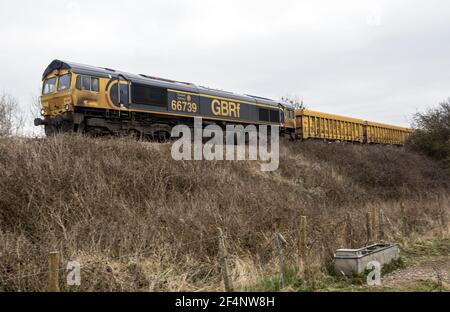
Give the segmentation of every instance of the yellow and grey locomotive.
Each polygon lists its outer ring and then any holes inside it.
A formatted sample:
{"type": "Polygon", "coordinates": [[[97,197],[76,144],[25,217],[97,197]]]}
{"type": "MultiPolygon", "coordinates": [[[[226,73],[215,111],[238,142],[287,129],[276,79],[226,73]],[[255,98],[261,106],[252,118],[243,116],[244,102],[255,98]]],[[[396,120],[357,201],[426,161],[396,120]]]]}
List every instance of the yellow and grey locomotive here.
{"type": "Polygon", "coordinates": [[[280,125],[283,132],[294,133],[294,110],[278,102],[263,98],[247,95],[238,95],[234,93],[197,86],[193,84],[154,77],[146,75],[136,75],[110,69],[90,66],[54,60],[46,69],[43,75],[43,85],[41,101],[43,118],[35,119],[35,125],[44,125],[46,134],[71,131],[112,134],[132,133],[155,138],[169,138],[173,125],[182,124],[193,124],[193,117],[202,117],[204,123],[213,123],[221,125],[233,124],[280,125]]]}

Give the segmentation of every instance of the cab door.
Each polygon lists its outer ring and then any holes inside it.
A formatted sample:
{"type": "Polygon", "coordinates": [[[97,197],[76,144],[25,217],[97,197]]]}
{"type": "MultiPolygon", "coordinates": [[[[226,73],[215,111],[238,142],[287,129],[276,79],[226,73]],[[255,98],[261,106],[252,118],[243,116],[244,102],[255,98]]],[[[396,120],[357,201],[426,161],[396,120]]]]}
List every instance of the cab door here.
{"type": "Polygon", "coordinates": [[[285,128],[290,130],[294,130],[295,128],[295,117],[294,110],[289,108],[287,108],[284,110],[285,122],[285,128]]]}
{"type": "Polygon", "coordinates": [[[115,106],[122,109],[128,109],[130,106],[130,83],[127,81],[116,79],[116,81],[111,87],[109,93],[112,102],[114,106],[115,106]]]}

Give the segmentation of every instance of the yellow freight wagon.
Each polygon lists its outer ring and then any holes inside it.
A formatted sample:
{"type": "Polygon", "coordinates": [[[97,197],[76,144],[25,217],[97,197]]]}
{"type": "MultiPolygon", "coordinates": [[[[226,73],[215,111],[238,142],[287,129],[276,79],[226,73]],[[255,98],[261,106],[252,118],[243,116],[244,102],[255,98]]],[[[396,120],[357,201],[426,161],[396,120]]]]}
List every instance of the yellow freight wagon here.
{"type": "Polygon", "coordinates": [[[302,139],[307,139],[311,138],[329,140],[350,141],[364,143],[364,131],[365,125],[363,120],[330,114],[323,113],[304,109],[296,110],[295,117],[296,115],[296,137],[302,139]]]}
{"type": "Polygon", "coordinates": [[[399,145],[403,145],[404,143],[413,131],[411,129],[390,125],[379,123],[374,122],[366,121],[366,143],[390,144],[399,145]]]}

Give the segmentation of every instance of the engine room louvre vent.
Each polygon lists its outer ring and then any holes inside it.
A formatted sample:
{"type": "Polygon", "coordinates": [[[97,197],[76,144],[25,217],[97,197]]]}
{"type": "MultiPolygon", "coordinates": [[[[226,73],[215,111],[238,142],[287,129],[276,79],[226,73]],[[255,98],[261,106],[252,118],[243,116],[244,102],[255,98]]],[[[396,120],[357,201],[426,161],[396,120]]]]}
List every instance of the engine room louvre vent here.
{"type": "Polygon", "coordinates": [[[280,115],[278,110],[270,110],[270,121],[273,122],[279,123],[280,121],[280,115]]]}
{"type": "Polygon", "coordinates": [[[132,103],[136,104],[147,105],[151,105],[164,107],[167,106],[167,89],[161,88],[146,85],[138,84],[132,84],[131,92],[132,98],[132,103]]]}
{"type": "Polygon", "coordinates": [[[259,120],[261,121],[270,122],[279,123],[280,119],[280,115],[278,110],[260,109],[259,110],[259,120]]]}
{"type": "Polygon", "coordinates": [[[259,109],[259,119],[260,121],[264,121],[268,122],[270,121],[269,116],[269,110],[267,109],[259,109]]]}

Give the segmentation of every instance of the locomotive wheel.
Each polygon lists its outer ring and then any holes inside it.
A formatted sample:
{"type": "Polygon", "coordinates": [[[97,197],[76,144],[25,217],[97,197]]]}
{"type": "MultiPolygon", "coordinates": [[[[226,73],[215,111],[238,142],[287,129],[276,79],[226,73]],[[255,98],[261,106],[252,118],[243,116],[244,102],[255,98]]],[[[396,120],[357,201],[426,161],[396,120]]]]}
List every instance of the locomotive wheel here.
{"type": "Polygon", "coordinates": [[[66,133],[73,132],[74,130],[74,124],[71,122],[65,121],[61,123],[60,129],[60,133],[66,133]]]}
{"type": "Polygon", "coordinates": [[[167,132],[163,131],[159,131],[154,134],[154,138],[157,142],[164,143],[170,140],[170,134],[167,132]]]}
{"type": "Polygon", "coordinates": [[[58,131],[57,130],[55,126],[53,125],[45,125],[44,128],[45,134],[47,137],[51,137],[57,134],[58,131]]]}
{"type": "Polygon", "coordinates": [[[84,133],[86,129],[86,124],[84,120],[83,122],[76,126],[75,127],[74,132],[75,130],[78,134],[82,134],[84,133]]]}

